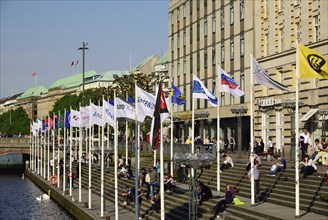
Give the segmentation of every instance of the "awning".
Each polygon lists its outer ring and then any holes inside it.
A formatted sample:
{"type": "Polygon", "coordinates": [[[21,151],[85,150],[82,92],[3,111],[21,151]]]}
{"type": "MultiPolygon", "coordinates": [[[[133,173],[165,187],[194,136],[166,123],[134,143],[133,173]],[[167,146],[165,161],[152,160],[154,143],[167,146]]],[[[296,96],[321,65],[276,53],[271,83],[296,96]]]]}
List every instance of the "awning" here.
{"type": "Polygon", "coordinates": [[[319,109],[310,109],[301,119],[301,121],[306,121],[315,114],[318,110],[319,109]]]}

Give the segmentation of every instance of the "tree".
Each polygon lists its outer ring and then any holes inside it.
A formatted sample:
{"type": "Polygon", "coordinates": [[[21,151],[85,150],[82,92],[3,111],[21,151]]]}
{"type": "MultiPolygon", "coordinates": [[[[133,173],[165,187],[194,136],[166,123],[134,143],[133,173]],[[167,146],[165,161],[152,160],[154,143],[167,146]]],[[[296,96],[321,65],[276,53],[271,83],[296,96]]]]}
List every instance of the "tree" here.
{"type": "Polygon", "coordinates": [[[73,95],[69,94],[64,96],[55,102],[53,109],[49,112],[49,116],[53,116],[54,112],[56,114],[58,114],[58,112],[64,112],[64,110],[65,108],[68,112],[70,108],[75,109],[79,109],[79,104],[81,100],[80,96],[78,96],[74,94],[73,95]]]}
{"type": "Polygon", "coordinates": [[[0,132],[9,136],[20,135],[18,134],[25,135],[30,133],[29,127],[30,129],[30,120],[27,113],[26,112],[22,107],[20,107],[14,110],[10,110],[0,115],[0,132]]]}

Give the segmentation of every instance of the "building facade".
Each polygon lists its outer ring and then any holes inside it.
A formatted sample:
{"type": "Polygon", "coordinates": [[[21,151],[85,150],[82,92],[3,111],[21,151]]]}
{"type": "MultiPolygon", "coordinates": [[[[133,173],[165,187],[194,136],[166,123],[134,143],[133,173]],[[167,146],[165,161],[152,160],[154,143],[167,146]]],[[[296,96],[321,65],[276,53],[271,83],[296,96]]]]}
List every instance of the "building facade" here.
{"type": "MultiPolygon", "coordinates": [[[[274,80],[289,86],[289,92],[284,92],[267,88],[261,85],[254,86],[255,105],[254,110],[254,121],[255,135],[257,139],[262,137],[265,143],[270,136],[280,149],[291,145],[292,129],[291,116],[294,110],[283,103],[295,97],[295,71],[296,41],[298,37],[301,43],[327,56],[327,22],[325,13],[327,9],[327,1],[292,1],[273,1],[267,0],[255,1],[233,0],[206,1],[194,0],[176,1],[172,0],[169,4],[168,19],[168,37],[169,73],[172,80],[186,96],[188,101],[184,107],[175,107],[174,111],[183,119],[175,125],[181,132],[177,134],[181,140],[191,136],[191,125],[189,121],[191,116],[192,101],[195,101],[196,123],[195,136],[200,136],[204,139],[208,134],[211,138],[217,135],[216,131],[217,109],[210,106],[206,100],[192,100],[192,78],[195,74],[203,83],[211,91],[219,98],[220,112],[220,135],[222,139],[234,137],[239,145],[248,150],[250,139],[250,55],[251,53],[274,80]],[[235,98],[228,93],[221,93],[216,90],[218,71],[219,67],[225,70],[240,86],[245,93],[245,97],[235,98]],[[242,107],[247,109],[247,113],[237,115],[233,109],[242,107]],[[272,100],[276,100],[276,104],[268,105],[272,100]]],[[[299,109],[303,116],[311,108],[328,109],[328,80],[302,79],[300,82],[302,107],[299,109]]],[[[317,138],[320,129],[308,126],[309,122],[305,122],[302,126],[308,128],[317,138]]]]}

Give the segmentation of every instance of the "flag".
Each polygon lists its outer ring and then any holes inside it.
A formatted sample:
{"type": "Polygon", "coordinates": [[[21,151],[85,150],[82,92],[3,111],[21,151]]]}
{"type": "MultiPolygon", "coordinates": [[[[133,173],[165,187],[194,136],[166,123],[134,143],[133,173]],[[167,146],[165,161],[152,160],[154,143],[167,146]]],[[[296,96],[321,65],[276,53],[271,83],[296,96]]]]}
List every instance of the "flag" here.
{"type": "Polygon", "coordinates": [[[53,124],[54,128],[59,128],[60,114],[60,112],[58,116],[56,115],[54,115],[54,120],[53,124]]]}
{"type": "Polygon", "coordinates": [[[103,99],[104,111],[105,109],[104,119],[104,123],[108,123],[110,126],[114,127],[114,105],[113,105],[108,102],[104,100],[103,99]]]}
{"type": "Polygon", "coordinates": [[[143,122],[146,116],[148,116],[152,117],[154,113],[154,110],[156,101],[156,97],[153,95],[144,91],[138,87],[137,88],[137,98],[138,116],[138,120],[139,122],[143,122]]]}
{"type": "Polygon", "coordinates": [[[37,119],[39,120],[37,120],[38,128],[38,132],[42,132],[43,130],[43,124],[42,120],[37,119]]]}
{"type": "Polygon", "coordinates": [[[194,74],[193,76],[193,98],[198,98],[205,99],[209,100],[211,105],[215,107],[217,106],[218,102],[217,96],[216,98],[203,84],[194,74]]]}
{"type": "Polygon", "coordinates": [[[69,120],[70,126],[75,127],[80,127],[81,121],[81,119],[80,112],[75,110],[71,110],[70,113],[69,120]]]}
{"type": "Polygon", "coordinates": [[[128,96],[128,102],[131,104],[135,104],[135,99],[130,96],[128,96]]]}
{"type": "Polygon", "coordinates": [[[175,104],[182,105],[187,103],[185,95],[183,95],[179,89],[175,86],[174,85],[172,81],[172,86],[171,90],[172,96],[172,103],[175,104]]]}
{"type": "Polygon", "coordinates": [[[33,136],[37,136],[37,133],[39,129],[38,125],[39,127],[38,123],[34,122],[33,123],[32,128],[33,136]]]}
{"type": "Polygon", "coordinates": [[[328,69],[327,58],[313,50],[299,43],[298,48],[298,72],[299,78],[321,78],[328,79],[328,69]]]}
{"type": "Polygon", "coordinates": [[[123,118],[133,120],[135,120],[135,108],[133,106],[128,103],[117,97],[116,98],[115,100],[117,109],[116,111],[117,115],[116,118],[123,118]]]}
{"type": "Polygon", "coordinates": [[[78,60],[76,60],[75,65],[76,67],[78,64],[78,60]]]}
{"type": "Polygon", "coordinates": [[[150,139],[151,143],[150,143],[153,149],[158,149],[159,142],[160,140],[161,124],[163,121],[169,117],[169,113],[164,95],[163,88],[162,90],[162,85],[160,82],[157,94],[155,107],[153,115],[154,116],[152,122],[151,131],[151,135],[150,139]]]}
{"type": "Polygon", "coordinates": [[[58,127],[60,128],[64,128],[65,122],[65,113],[64,116],[59,117],[58,122],[58,127]]]}
{"type": "Polygon", "coordinates": [[[240,89],[240,88],[238,84],[233,80],[231,76],[226,73],[221,67],[220,69],[221,83],[220,92],[229,92],[235,97],[240,97],[244,95],[246,94],[240,89]]]}
{"type": "Polygon", "coordinates": [[[65,112],[64,127],[66,128],[70,128],[70,112],[68,111],[65,112]]]}
{"type": "Polygon", "coordinates": [[[73,66],[74,65],[74,61],[73,60],[70,66],[73,66]]]}
{"type": "Polygon", "coordinates": [[[253,74],[252,72],[253,78],[253,83],[255,84],[259,84],[267,86],[267,87],[275,89],[288,91],[288,87],[276,81],[269,76],[258,63],[254,57],[252,57],[252,64],[253,74]]]}
{"type": "Polygon", "coordinates": [[[101,126],[103,126],[102,117],[103,113],[102,106],[97,106],[91,103],[90,106],[90,113],[91,111],[90,118],[90,123],[91,125],[95,124],[101,126]]]}
{"type": "Polygon", "coordinates": [[[89,106],[85,106],[87,107],[80,107],[80,126],[83,127],[89,127],[90,115],[90,111],[89,113],[90,109],[89,106]]]}
{"type": "Polygon", "coordinates": [[[35,73],[34,71],[32,74],[33,77],[37,75],[36,71],[35,73]]]}

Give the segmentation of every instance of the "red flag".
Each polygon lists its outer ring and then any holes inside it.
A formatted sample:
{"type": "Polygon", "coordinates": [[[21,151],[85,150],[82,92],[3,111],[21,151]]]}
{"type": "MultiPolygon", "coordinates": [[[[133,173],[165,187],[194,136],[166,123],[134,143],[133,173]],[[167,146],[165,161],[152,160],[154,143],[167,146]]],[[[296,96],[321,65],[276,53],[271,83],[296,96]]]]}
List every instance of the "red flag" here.
{"type": "Polygon", "coordinates": [[[36,71],[35,73],[34,71],[32,74],[33,77],[37,75],[36,71]]]}
{"type": "Polygon", "coordinates": [[[74,64],[74,61],[72,61],[71,66],[75,65],[74,64]]]}
{"type": "Polygon", "coordinates": [[[155,107],[154,112],[154,116],[152,122],[151,131],[152,131],[151,135],[152,137],[150,138],[153,149],[158,149],[159,144],[160,140],[161,124],[167,117],[168,119],[169,114],[166,102],[164,95],[163,88],[162,90],[162,85],[160,82],[159,87],[159,89],[157,95],[155,107]]]}

